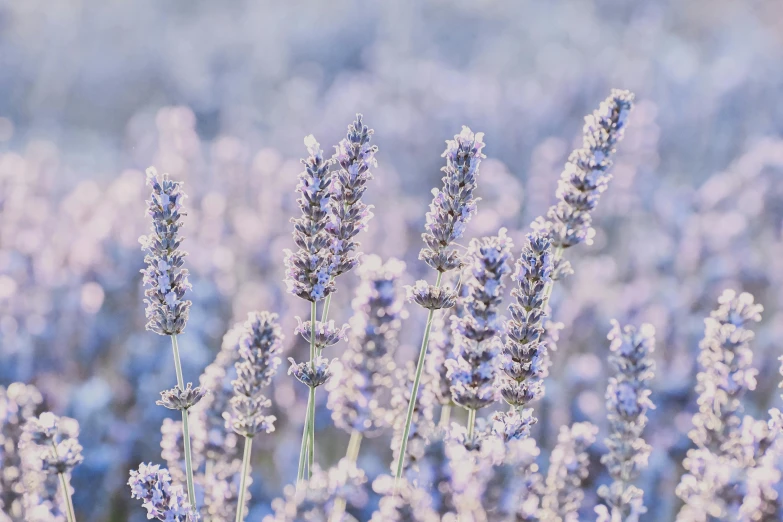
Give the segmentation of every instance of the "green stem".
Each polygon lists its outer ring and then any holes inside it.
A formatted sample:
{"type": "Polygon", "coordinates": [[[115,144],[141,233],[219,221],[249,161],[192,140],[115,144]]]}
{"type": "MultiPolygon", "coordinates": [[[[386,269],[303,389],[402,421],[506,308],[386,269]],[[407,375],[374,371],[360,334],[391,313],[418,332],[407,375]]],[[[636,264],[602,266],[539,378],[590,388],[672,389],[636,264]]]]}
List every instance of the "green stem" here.
{"type": "Polygon", "coordinates": [[[476,416],[476,409],[468,409],[468,419],[467,423],[468,427],[468,439],[472,441],[474,433],[475,424],[476,416]]]}
{"type": "Polygon", "coordinates": [[[450,420],[451,409],[451,405],[444,405],[441,410],[441,414],[438,425],[441,428],[447,428],[450,420]]]}
{"type": "MultiPolygon", "coordinates": [[[[408,439],[417,398],[418,390],[424,366],[428,345],[434,314],[434,310],[430,309],[428,315],[421,346],[414,380],[411,391],[411,395],[407,411],[406,420],[403,431],[400,447],[395,478],[395,492],[402,476],[406,453],[408,439]]],[[[442,279],[443,273],[439,271],[435,286],[439,289],[442,279]]]]}
{"type": "MultiPolygon", "coordinates": [[[[196,510],[196,500],[193,477],[191,447],[188,420],[189,414],[187,409],[182,411],[182,424],[186,471],[187,486],[190,504],[193,509],[196,510]]],[[[171,339],[178,385],[181,390],[185,389],[177,338],[176,334],[171,334],[171,339]]]]}
{"type": "MultiPolygon", "coordinates": [[[[309,479],[312,475],[314,459],[314,443],[315,421],[315,395],[316,387],[311,387],[309,391],[309,401],[311,405],[309,412],[309,428],[308,451],[308,468],[307,473],[309,479]]],[[[316,350],[316,332],[317,310],[316,301],[311,301],[311,334],[310,345],[311,367],[314,374],[315,370],[315,359],[317,355],[316,350]]]]}
{"type": "Polygon", "coordinates": [[[58,474],[60,481],[66,506],[66,514],[68,522],[76,522],[76,518],[71,496],[70,494],[68,480],[64,472],[58,474]]]}
{"type": "Polygon", "coordinates": [[[242,471],[236,517],[236,522],[241,522],[244,520],[245,496],[247,485],[247,477],[249,473],[250,458],[252,449],[252,444],[253,438],[246,436],[243,456],[242,471]]]}
{"type": "Polygon", "coordinates": [[[305,419],[305,422],[303,430],[302,440],[300,452],[298,473],[297,478],[297,488],[302,483],[305,477],[306,464],[307,460],[309,436],[310,409],[313,406],[308,395],[308,402],[305,419]]]}

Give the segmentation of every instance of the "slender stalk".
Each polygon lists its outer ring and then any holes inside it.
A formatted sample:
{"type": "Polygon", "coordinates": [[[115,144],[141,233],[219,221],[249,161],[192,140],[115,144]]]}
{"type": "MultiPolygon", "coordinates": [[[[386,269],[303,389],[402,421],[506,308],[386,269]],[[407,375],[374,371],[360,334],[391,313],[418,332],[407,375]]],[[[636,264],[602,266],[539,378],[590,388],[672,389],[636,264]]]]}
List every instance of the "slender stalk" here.
{"type": "Polygon", "coordinates": [[[312,404],[308,394],[308,403],[306,413],[305,422],[303,430],[302,440],[300,452],[298,473],[297,478],[297,488],[302,483],[305,477],[308,450],[309,438],[309,433],[310,411],[312,404]]]}
{"type": "Polygon", "coordinates": [[[451,410],[451,405],[443,405],[441,411],[441,413],[438,425],[441,428],[445,428],[449,425],[451,410]]]}
{"type": "Polygon", "coordinates": [[[472,441],[474,433],[475,424],[476,416],[476,409],[468,409],[468,419],[467,423],[468,429],[468,439],[472,441]]]}
{"type": "MultiPolygon", "coordinates": [[[[546,285],[544,290],[543,303],[542,309],[545,310],[552,293],[554,284],[554,280],[550,280],[546,285]]],[[[553,264],[555,264],[562,258],[564,250],[562,246],[560,246],[555,249],[553,257],[553,264]]]]}
{"type": "MultiPolygon", "coordinates": [[[[58,473],[58,475],[63,493],[66,507],[66,514],[68,522],[76,522],[75,511],[73,507],[72,498],[71,498],[69,485],[67,477],[64,473],[58,473]]],[[[59,459],[56,443],[52,439],[52,446],[55,457],[59,459]]]]}
{"type": "MultiPolygon", "coordinates": [[[[428,315],[415,374],[414,380],[411,391],[411,395],[407,411],[406,420],[403,431],[395,478],[395,492],[402,475],[410,429],[417,398],[418,390],[424,366],[428,345],[434,314],[434,310],[430,309],[428,315]]],[[[443,273],[439,271],[435,286],[439,288],[442,280],[443,273]]]]}
{"type": "Polygon", "coordinates": [[[245,437],[245,443],[243,456],[242,471],[236,517],[236,522],[241,522],[244,520],[245,496],[247,485],[247,479],[252,448],[253,437],[245,437]]]}
{"type": "MultiPolygon", "coordinates": [[[[359,453],[363,436],[360,432],[354,430],[351,435],[346,454],[346,459],[353,463],[356,463],[359,453]]],[[[342,516],[345,512],[346,504],[345,498],[339,497],[335,500],[333,511],[329,519],[332,522],[338,522],[342,520],[342,516]]]]}
{"type": "MultiPolygon", "coordinates": [[[[193,477],[191,446],[190,440],[188,420],[189,416],[188,410],[182,410],[183,441],[184,447],[187,485],[189,500],[193,509],[196,510],[196,500],[193,477]]],[[[185,388],[177,339],[177,335],[170,335],[171,339],[178,385],[183,391],[185,388]]]]}
{"type": "MultiPolygon", "coordinates": [[[[314,460],[314,443],[315,421],[315,387],[311,387],[309,391],[309,402],[311,406],[309,410],[309,428],[308,451],[308,478],[312,476],[312,471],[314,460]]],[[[316,345],[315,347],[316,333],[317,310],[316,301],[311,301],[311,334],[310,345],[311,367],[315,371],[316,345]]]]}

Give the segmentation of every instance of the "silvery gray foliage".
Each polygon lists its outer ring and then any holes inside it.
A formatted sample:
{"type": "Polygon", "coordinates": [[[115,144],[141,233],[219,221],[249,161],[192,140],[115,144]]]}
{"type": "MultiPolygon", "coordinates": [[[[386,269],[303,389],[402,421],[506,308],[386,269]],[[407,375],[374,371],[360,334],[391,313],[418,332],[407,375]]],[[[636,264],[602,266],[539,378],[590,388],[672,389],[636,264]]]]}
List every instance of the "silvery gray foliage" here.
{"type": "MultiPolygon", "coordinates": [[[[543,378],[547,371],[548,360],[543,321],[546,316],[545,290],[551,282],[552,269],[551,242],[549,238],[539,232],[534,232],[528,235],[526,243],[516,264],[513,279],[516,285],[511,294],[513,301],[509,306],[510,317],[505,326],[506,338],[500,359],[503,377],[500,389],[501,394],[509,405],[516,408],[523,408],[544,394],[543,378]]],[[[535,418],[523,413],[522,416],[535,422],[535,418]]]]}
{"type": "Polygon", "coordinates": [[[187,501],[186,496],[181,486],[171,485],[171,478],[168,471],[158,465],[146,464],[142,463],[137,470],[131,470],[128,482],[132,497],[143,501],[143,506],[147,511],[147,518],[170,522],[195,522],[200,518],[187,501]]]}
{"type": "MultiPolygon", "coordinates": [[[[316,349],[320,350],[338,343],[342,340],[347,340],[349,328],[347,324],[337,328],[334,321],[331,320],[326,323],[320,321],[316,321],[315,336],[315,345],[316,349]]],[[[312,325],[311,321],[302,321],[300,317],[296,317],[298,324],[295,333],[301,335],[304,340],[309,344],[311,341],[312,325]]]]}
{"type": "Polygon", "coordinates": [[[288,359],[291,364],[288,371],[289,375],[293,374],[298,380],[307,386],[315,388],[326,383],[332,376],[331,364],[337,361],[337,359],[330,360],[324,357],[319,356],[311,361],[307,361],[297,364],[293,358],[288,359]]]}
{"type": "Polygon", "coordinates": [[[607,503],[596,507],[599,521],[608,522],[614,520],[637,521],[639,516],[646,512],[643,503],[643,491],[631,483],[638,477],[640,471],[646,467],[651,448],[641,436],[647,422],[647,411],[655,407],[650,399],[650,382],[653,378],[655,365],[651,357],[655,343],[655,331],[652,325],[644,324],[638,329],[632,326],[621,327],[617,321],[613,321],[609,336],[611,353],[608,359],[613,372],[606,390],[606,404],[610,433],[606,441],[609,452],[600,459],[605,464],[613,481],[610,485],[599,487],[598,494],[607,503]]]}
{"type": "Polygon", "coordinates": [[[355,508],[362,508],[368,500],[365,484],[367,480],[366,474],[348,459],[342,459],[337,465],[327,470],[323,470],[316,465],[309,480],[300,489],[290,485],[286,487],[282,498],[275,499],[272,503],[274,514],[264,517],[263,522],[349,522],[357,520],[345,511],[339,518],[332,516],[336,499],[342,499],[348,509],[355,508]]]}
{"type": "Polygon", "coordinates": [[[697,448],[689,450],[683,464],[686,470],[675,492],[685,502],[676,519],[683,522],[705,520],[709,517],[736,517],[743,503],[748,474],[763,455],[774,437],[766,423],[756,421],[750,417],[741,418],[742,408],[741,399],[746,392],[755,389],[757,371],[752,368],[752,354],[750,343],[755,335],[746,327],[752,322],[760,321],[763,307],[755,303],[751,294],[725,290],[718,300],[719,306],[705,321],[705,334],[700,346],[699,362],[701,370],[697,376],[698,412],[693,415],[694,428],[688,433],[697,448]]]}
{"type": "Polygon", "coordinates": [[[340,360],[334,367],[335,377],[326,384],[329,392],[328,404],[335,425],[349,433],[355,431],[367,436],[377,435],[390,426],[393,420],[390,402],[391,390],[395,384],[394,375],[396,368],[394,352],[398,344],[398,336],[405,313],[399,289],[399,279],[405,270],[405,263],[393,258],[384,263],[379,256],[371,255],[365,257],[358,271],[361,281],[352,304],[354,314],[351,320],[351,332],[349,344],[340,360]]]}
{"type": "Polygon", "coordinates": [[[428,283],[423,280],[417,280],[414,286],[407,285],[406,288],[408,301],[413,302],[429,310],[436,310],[453,307],[456,302],[456,295],[454,291],[446,287],[437,287],[428,283]]]}
{"type": "Polygon", "coordinates": [[[330,221],[325,228],[332,237],[330,248],[335,277],[351,270],[359,264],[360,253],[354,252],[359,245],[354,239],[362,230],[366,229],[369,221],[373,216],[371,208],[362,201],[366,183],[373,178],[369,168],[378,166],[375,157],[378,148],[370,143],[374,131],[363,124],[362,114],[357,114],[356,119],[348,128],[347,136],[338,143],[333,160],[340,167],[332,173],[331,194],[331,210],[330,221]]]}
{"type": "Polygon", "coordinates": [[[290,293],[308,301],[320,301],[334,291],[333,277],[335,272],[330,253],[331,238],[326,229],[330,221],[330,185],[332,181],[329,171],[332,161],[324,158],[322,149],[313,136],[309,135],[304,140],[309,156],[301,161],[306,169],[300,174],[296,190],[301,196],[296,200],[302,213],[301,217],[290,219],[294,226],[293,239],[298,248],[296,252],[285,250],[286,277],[285,282],[290,293]]]}
{"type": "Polygon", "coordinates": [[[30,456],[35,459],[38,469],[49,474],[56,474],[69,473],[84,460],[82,454],[82,447],[78,442],[79,428],[77,420],[66,417],[59,417],[50,412],[45,412],[36,417],[32,417],[28,419],[24,427],[25,435],[20,442],[20,446],[25,447],[30,456]]]}
{"type": "Polygon", "coordinates": [[[156,404],[174,410],[187,410],[196,404],[208,393],[206,389],[199,387],[193,388],[192,383],[188,382],[184,390],[177,385],[174,388],[160,392],[161,396],[161,400],[156,401],[156,404]]]}
{"type": "MultiPolygon", "coordinates": [[[[634,95],[629,91],[613,89],[611,93],[592,114],[585,117],[582,148],[574,150],[570,155],[560,179],[557,192],[558,203],[549,209],[545,221],[541,217],[535,226],[550,235],[554,247],[567,248],[583,242],[591,244],[595,232],[592,227],[592,212],[596,207],[602,192],[607,189],[611,176],[608,172],[612,165],[615,146],[623,138],[629,114],[633,106],[634,95]]],[[[570,267],[564,264],[554,267],[555,276],[562,276],[570,273],[570,267]]]]}
{"type": "Polygon", "coordinates": [[[586,450],[594,443],[598,430],[595,426],[586,422],[579,422],[569,426],[562,426],[558,438],[558,442],[551,454],[545,485],[545,493],[542,498],[540,519],[549,522],[578,522],[578,511],[584,498],[584,492],[581,487],[588,474],[589,457],[586,450]]]}
{"type": "Polygon", "coordinates": [[[232,383],[234,395],[230,400],[230,411],[225,411],[226,426],[242,436],[251,437],[260,432],[271,433],[274,429],[275,416],[263,414],[271,406],[271,402],[266,396],[266,390],[281,361],[278,355],[281,351],[283,337],[277,314],[265,312],[250,312],[239,338],[239,351],[240,359],[235,364],[237,377],[232,383]]]}
{"type": "Polygon", "coordinates": [[[169,180],[168,174],[159,175],[153,166],[146,171],[147,183],[152,189],[151,199],[147,201],[149,215],[152,219],[152,233],[139,239],[143,249],[146,253],[144,262],[148,265],[142,271],[144,284],[147,288],[145,294],[147,329],[162,335],[173,335],[181,333],[185,328],[192,303],[183,296],[192,288],[188,280],[189,272],[183,266],[187,252],[180,249],[182,238],[179,231],[182,226],[183,204],[186,196],[182,189],[182,182],[169,180]]]}
{"type": "Polygon", "coordinates": [[[481,152],[484,146],[483,133],[473,133],[467,126],[463,126],[462,131],[451,140],[446,141],[447,146],[442,156],[446,158],[446,165],[441,169],[444,173],[442,190],[433,189],[433,199],[426,217],[425,232],[421,235],[426,245],[420,252],[419,257],[430,266],[440,272],[446,272],[457,268],[462,264],[458,252],[452,248],[454,242],[461,238],[470,219],[476,212],[478,198],[474,197],[481,160],[485,157],[481,152]]]}

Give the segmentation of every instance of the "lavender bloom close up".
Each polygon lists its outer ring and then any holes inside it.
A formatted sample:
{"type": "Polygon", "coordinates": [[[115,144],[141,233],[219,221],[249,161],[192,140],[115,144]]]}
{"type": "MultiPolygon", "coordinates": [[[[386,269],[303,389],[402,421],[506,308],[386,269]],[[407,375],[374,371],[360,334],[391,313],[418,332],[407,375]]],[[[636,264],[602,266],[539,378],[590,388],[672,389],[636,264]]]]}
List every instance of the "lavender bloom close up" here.
{"type": "Polygon", "coordinates": [[[295,190],[301,194],[297,201],[303,216],[291,220],[294,225],[293,238],[298,248],[296,252],[285,250],[286,277],[285,281],[290,293],[306,300],[314,302],[322,300],[334,290],[333,276],[335,271],[329,250],[331,242],[330,236],[326,229],[329,222],[330,198],[330,185],[332,180],[329,174],[330,160],[324,158],[322,148],[311,134],[304,139],[309,156],[301,161],[306,168],[299,176],[299,182],[295,190]]]}
{"type": "Polygon", "coordinates": [[[456,295],[454,291],[445,287],[440,287],[426,283],[424,280],[419,280],[412,286],[408,285],[405,287],[407,292],[407,298],[410,302],[414,302],[422,307],[433,311],[445,308],[450,308],[454,306],[456,302],[456,295]]]}
{"type": "Polygon", "coordinates": [[[169,471],[156,465],[142,463],[137,470],[131,470],[128,485],[130,486],[132,498],[143,500],[143,506],[147,511],[147,518],[170,522],[195,522],[200,518],[187,501],[185,494],[180,486],[172,486],[169,471]]]}
{"type": "Polygon", "coordinates": [[[426,245],[418,256],[431,267],[442,273],[459,267],[461,263],[458,253],[450,248],[455,241],[462,237],[467,224],[476,212],[477,199],[473,194],[476,188],[480,162],[485,157],[481,152],[484,146],[483,133],[473,133],[468,127],[463,126],[461,133],[455,136],[453,140],[447,140],[447,146],[443,155],[446,159],[446,166],[441,169],[444,173],[442,190],[433,189],[434,198],[426,217],[426,232],[421,235],[426,245]]]}
{"type": "Polygon", "coordinates": [[[373,178],[369,169],[377,166],[375,155],[378,147],[370,144],[373,130],[364,125],[361,114],[356,114],[356,120],[348,128],[347,136],[337,145],[333,160],[340,168],[333,173],[331,188],[331,219],[325,228],[332,238],[330,247],[334,269],[334,277],[350,271],[358,265],[361,254],[354,252],[359,244],[354,239],[362,230],[366,229],[369,221],[373,216],[370,206],[366,205],[361,199],[366,189],[365,184],[373,178]]]}
{"type": "Polygon", "coordinates": [[[646,511],[643,505],[643,491],[631,484],[646,466],[651,449],[641,436],[647,422],[647,411],[655,407],[650,399],[650,382],[654,375],[654,363],[649,355],[654,351],[655,331],[651,325],[645,324],[639,330],[629,325],[622,329],[617,321],[613,321],[613,325],[607,339],[611,340],[609,362],[615,374],[609,381],[606,394],[608,417],[611,433],[605,441],[610,452],[602,457],[601,462],[605,464],[614,482],[610,485],[599,488],[598,493],[608,505],[595,507],[599,520],[608,522],[612,520],[635,520],[646,511]]]}
{"type": "Polygon", "coordinates": [[[308,387],[315,388],[324,384],[330,379],[332,375],[331,364],[337,361],[337,359],[330,360],[324,357],[319,356],[311,361],[296,363],[292,357],[288,359],[291,364],[288,371],[288,375],[293,374],[297,379],[308,387]]]}
{"type": "Polygon", "coordinates": [[[403,302],[398,290],[399,280],[405,268],[405,263],[392,258],[385,263],[375,255],[366,257],[358,270],[361,282],[353,303],[352,333],[348,348],[344,353],[335,371],[336,375],[327,385],[329,393],[328,406],[331,410],[335,425],[350,433],[355,431],[367,436],[377,435],[391,423],[389,397],[395,382],[393,376],[396,367],[392,354],[398,343],[398,336],[404,316],[403,302]]]}
{"type": "Polygon", "coordinates": [[[156,401],[156,404],[174,410],[186,410],[198,403],[207,393],[207,390],[201,387],[192,388],[192,383],[188,382],[184,390],[177,385],[172,389],[161,392],[161,400],[156,401]]]}
{"type": "Polygon", "coordinates": [[[184,331],[192,302],[183,298],[192,287],[188,281],[189,270],[182,268],[187,253],[179,248],[183,239],[180,235],[182,208],[186,196],[182,189],[182,183],[170,180],[167,174],[159,176],[156,170],[152,167],[147,170],[147,183],[152,189],[152,195],[148,203],[148,213],[152,218],[152,233],[139,239],[142,249],[147,252],[145,258],[146,268],[142,270],[144,285],[148,287],[145,291],[146,302],[147,329],[162,335],[175,335],[184,331]]]}
{"type": "MultiPolygon", "coordinates": [[[[319,352],[325,348],[336,344],[342,340],[347,340],[349,327],[348,325],[343,325],[337,329],[333,320],[326,323],[320,321],[316,321],[315,334],[315,347],[319,352]]],[[[296,317],[298,324],[295,333],[301,335],[309,345],[311,341],[312,321],[302,321],[300,317],[296,317]]]]}
{"type": "Polygon", "coordinates": [[[264,411],[271,406],[271,402],[265,395],[265,389],[275,374],[281,361],[279,355],[283,338],[277,315],[269,312],[250,312],[239,339],[239,350],[240,360],[235,363],[237,378],[233,381],[234,395],[230,401],[231,411],[224,414],[226,426],[242,436],[251,437],[260,432],[271,433],[274,429],[275,417],[263,415],[264,411]]]}

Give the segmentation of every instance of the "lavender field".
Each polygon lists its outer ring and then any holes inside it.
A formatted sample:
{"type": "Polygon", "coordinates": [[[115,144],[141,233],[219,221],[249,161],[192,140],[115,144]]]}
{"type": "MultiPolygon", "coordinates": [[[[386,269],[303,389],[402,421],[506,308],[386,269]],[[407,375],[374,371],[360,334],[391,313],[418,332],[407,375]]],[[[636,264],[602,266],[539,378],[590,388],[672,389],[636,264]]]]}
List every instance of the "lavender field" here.
{"type": "Polygon", "coordinates": [[[236,521],[623,522],[783,521],[783,80],[783,5],[779,1],[463,0],[232,2],[185,1],[0,0],[0,522],[236,521]]]}

